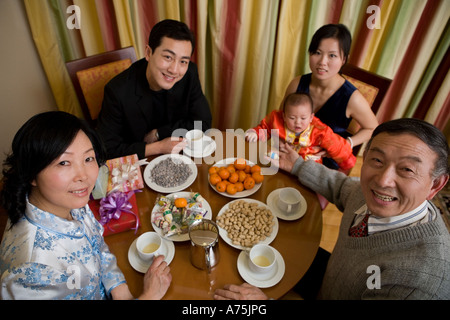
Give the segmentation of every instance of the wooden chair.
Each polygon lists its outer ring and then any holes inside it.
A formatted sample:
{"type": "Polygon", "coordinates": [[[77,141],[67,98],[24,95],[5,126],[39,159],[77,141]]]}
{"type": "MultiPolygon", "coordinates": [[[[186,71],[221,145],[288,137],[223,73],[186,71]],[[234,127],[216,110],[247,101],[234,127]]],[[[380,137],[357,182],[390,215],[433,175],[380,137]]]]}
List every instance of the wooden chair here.
{"type": "MultiPolygon", "coordinates": [[[[350,64],[346,64],[342,69],[342,76],[354,85],[366,99],[371,107],[373,112],[376,114],[379,109],[391,83],[390,79],[383,77],[350,64]]],[[[352,120],[347,130],[352,136],[358,131],[360,127],[355,120],[352,120]]],[[[323,211],[329,202],[322,196],[322,195],[317,194],[323,211]]],[[[361,144],[353,148],[353,154],[357,156],[362,146],[361,144]]],[[[344,173],[348,175],[350,170],[344,173]]]]}
{"type": "Polygon", "coordinates": [[[136,56],[134,47],[128,47],[95,55],[67,62],[66,67],[69,74],[86,121],[95,127],[96,121],[102,105],[103,97],[104,87],[113,77],[129,67],[132,63],[136,61],[136,56]]]}
{"type": "MultiPolygon", "coordinates": [[[[366,99],[371,107],[375,115],[378,111],[391,83],[390,79],[383,77],[350,64],[346,64],[342,69],[342,75],[357,88],[366,99]]],[[[360,128],[356,121],[352,120],[347,130],[353,136],[360,128]]],[[[357,145],[353,150],[354,155],[357,156],[362,146],[363,145],[357,145]]]]}

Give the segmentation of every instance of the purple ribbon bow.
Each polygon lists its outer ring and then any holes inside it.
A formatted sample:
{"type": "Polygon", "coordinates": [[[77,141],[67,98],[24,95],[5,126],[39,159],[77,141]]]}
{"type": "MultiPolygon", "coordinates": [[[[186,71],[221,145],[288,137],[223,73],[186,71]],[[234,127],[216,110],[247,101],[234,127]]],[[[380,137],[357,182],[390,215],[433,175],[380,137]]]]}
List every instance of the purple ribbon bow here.
{"type": "MultiPolygon", "coordinates": [[[[99,211],[100,217],[99,221],[103,226],[107,225],[110,220],[115,219],[119,219],[123,211],[133,214],[136,218],[136,223],[135,227],[130,229],[135,230],[135,235],[139,226],[139,217],[132,210],[132,206],[129,200],[136,192],[141,192],[141,190],[134,190],[127,193],[117,191],[109,193],[106,197],[102,198],[100,202],[100,207],[99,211]]],[[[109,226],[108,227],[109,230],[114,231],[109,226]]]]}

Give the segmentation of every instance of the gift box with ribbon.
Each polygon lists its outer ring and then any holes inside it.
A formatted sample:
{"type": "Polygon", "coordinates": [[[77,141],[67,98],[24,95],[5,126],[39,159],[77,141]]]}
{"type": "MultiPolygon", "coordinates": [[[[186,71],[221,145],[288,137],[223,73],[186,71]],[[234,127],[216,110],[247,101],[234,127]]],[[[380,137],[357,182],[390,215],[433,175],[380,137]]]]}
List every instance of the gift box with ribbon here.
{"type": "Polygon", "coordinates": [[[140,166],[147,163],[146,159],[140,161],[137,155],[133,154],[128,156],[107,160],[106,165],[100,168],[95,187],[92,193],[92,200],[89,201],[89,205],[96,218],[104,227],[104,236],[125,231],[132,229],[136,232],[139,226],[139,216],[135,193],[140,192],[144,185],[142,176],[140,166]]]}
{"type": "Polygon", "coordinates": [[[135,234],[140,225],[139,215],[135,193],[141,190],[134,190],[126,193],[118,191],[111,192],[105,197],[100,200],[95,200],[93,199],[89,201],[89,205],[96,219],[103,225],[104,229],[103,237],[104,236],[129,230],[135,230],[135,234]]]}
{"type": "Polygon", "coordinates": [[[108,160],[105,162],[109,169],[109,173],[107,189],[108,194],[113,191],[128,192],[130,191],[144,188],[144,183],[141,171],[140,166],[147,163],[146,159],[139,160],[137,154],[127,156],[108,160]]]}

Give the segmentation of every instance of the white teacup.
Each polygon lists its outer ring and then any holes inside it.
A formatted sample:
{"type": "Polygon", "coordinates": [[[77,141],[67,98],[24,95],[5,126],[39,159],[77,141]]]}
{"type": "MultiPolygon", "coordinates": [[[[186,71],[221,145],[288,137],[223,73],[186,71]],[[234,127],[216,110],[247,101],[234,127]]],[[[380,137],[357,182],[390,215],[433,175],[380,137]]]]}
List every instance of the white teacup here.
{"type": "Polygon", "coordinates": [[[204,139],[204,135],[202,130],[196,129],[192,129],[194,130],[191,130],[186,133],[186,137],[187,143],[189,148],[194,151],[198,151],[203,150],[204,139]]]}
{"type": "Polygon", "coordinates": [[[136,242],[136,246],[139,256],[142,260],[147,262],[151,260],[162,253],[162,240],[160,236],[155,232],[147,232],[138,237],[136,242]]]}
{"type": "Polygon", "coordinates": [[[288,187],[280,190],[279,195],[279,197],[277,203],[278,208],[284,213],[287,214],[292,214],[297,213],[300,207],[302,197],[300,192],[296,189],[294,188],[288,187]]]}
{"type": "Polygon", "coordinates": [[[259,275],[269,275],[273,272],[275,265],[276,259],[275,252],[271,246],[264,244],[258,244],[253,246],[249,253],[249,266],[250,270],[259,275]]]}

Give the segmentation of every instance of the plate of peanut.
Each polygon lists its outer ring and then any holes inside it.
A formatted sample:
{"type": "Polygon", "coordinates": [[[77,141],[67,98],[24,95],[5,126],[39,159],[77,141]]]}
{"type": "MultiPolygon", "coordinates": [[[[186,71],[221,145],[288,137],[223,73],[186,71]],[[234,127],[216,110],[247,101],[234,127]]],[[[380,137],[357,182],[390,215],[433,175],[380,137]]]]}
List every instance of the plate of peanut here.
{"type": "Polygon", "coordinates": [[[266,204],[257,200],[251,199],[239,199],[227,203],[219,212],[216,218],[217,225],[219,226],[219,233],[221,237],[226,243],[235,248],[242,250],[248,249],[258,243],[269,244],[274,240],[278,232],[278,222],[277,218],[266,204]]]}

